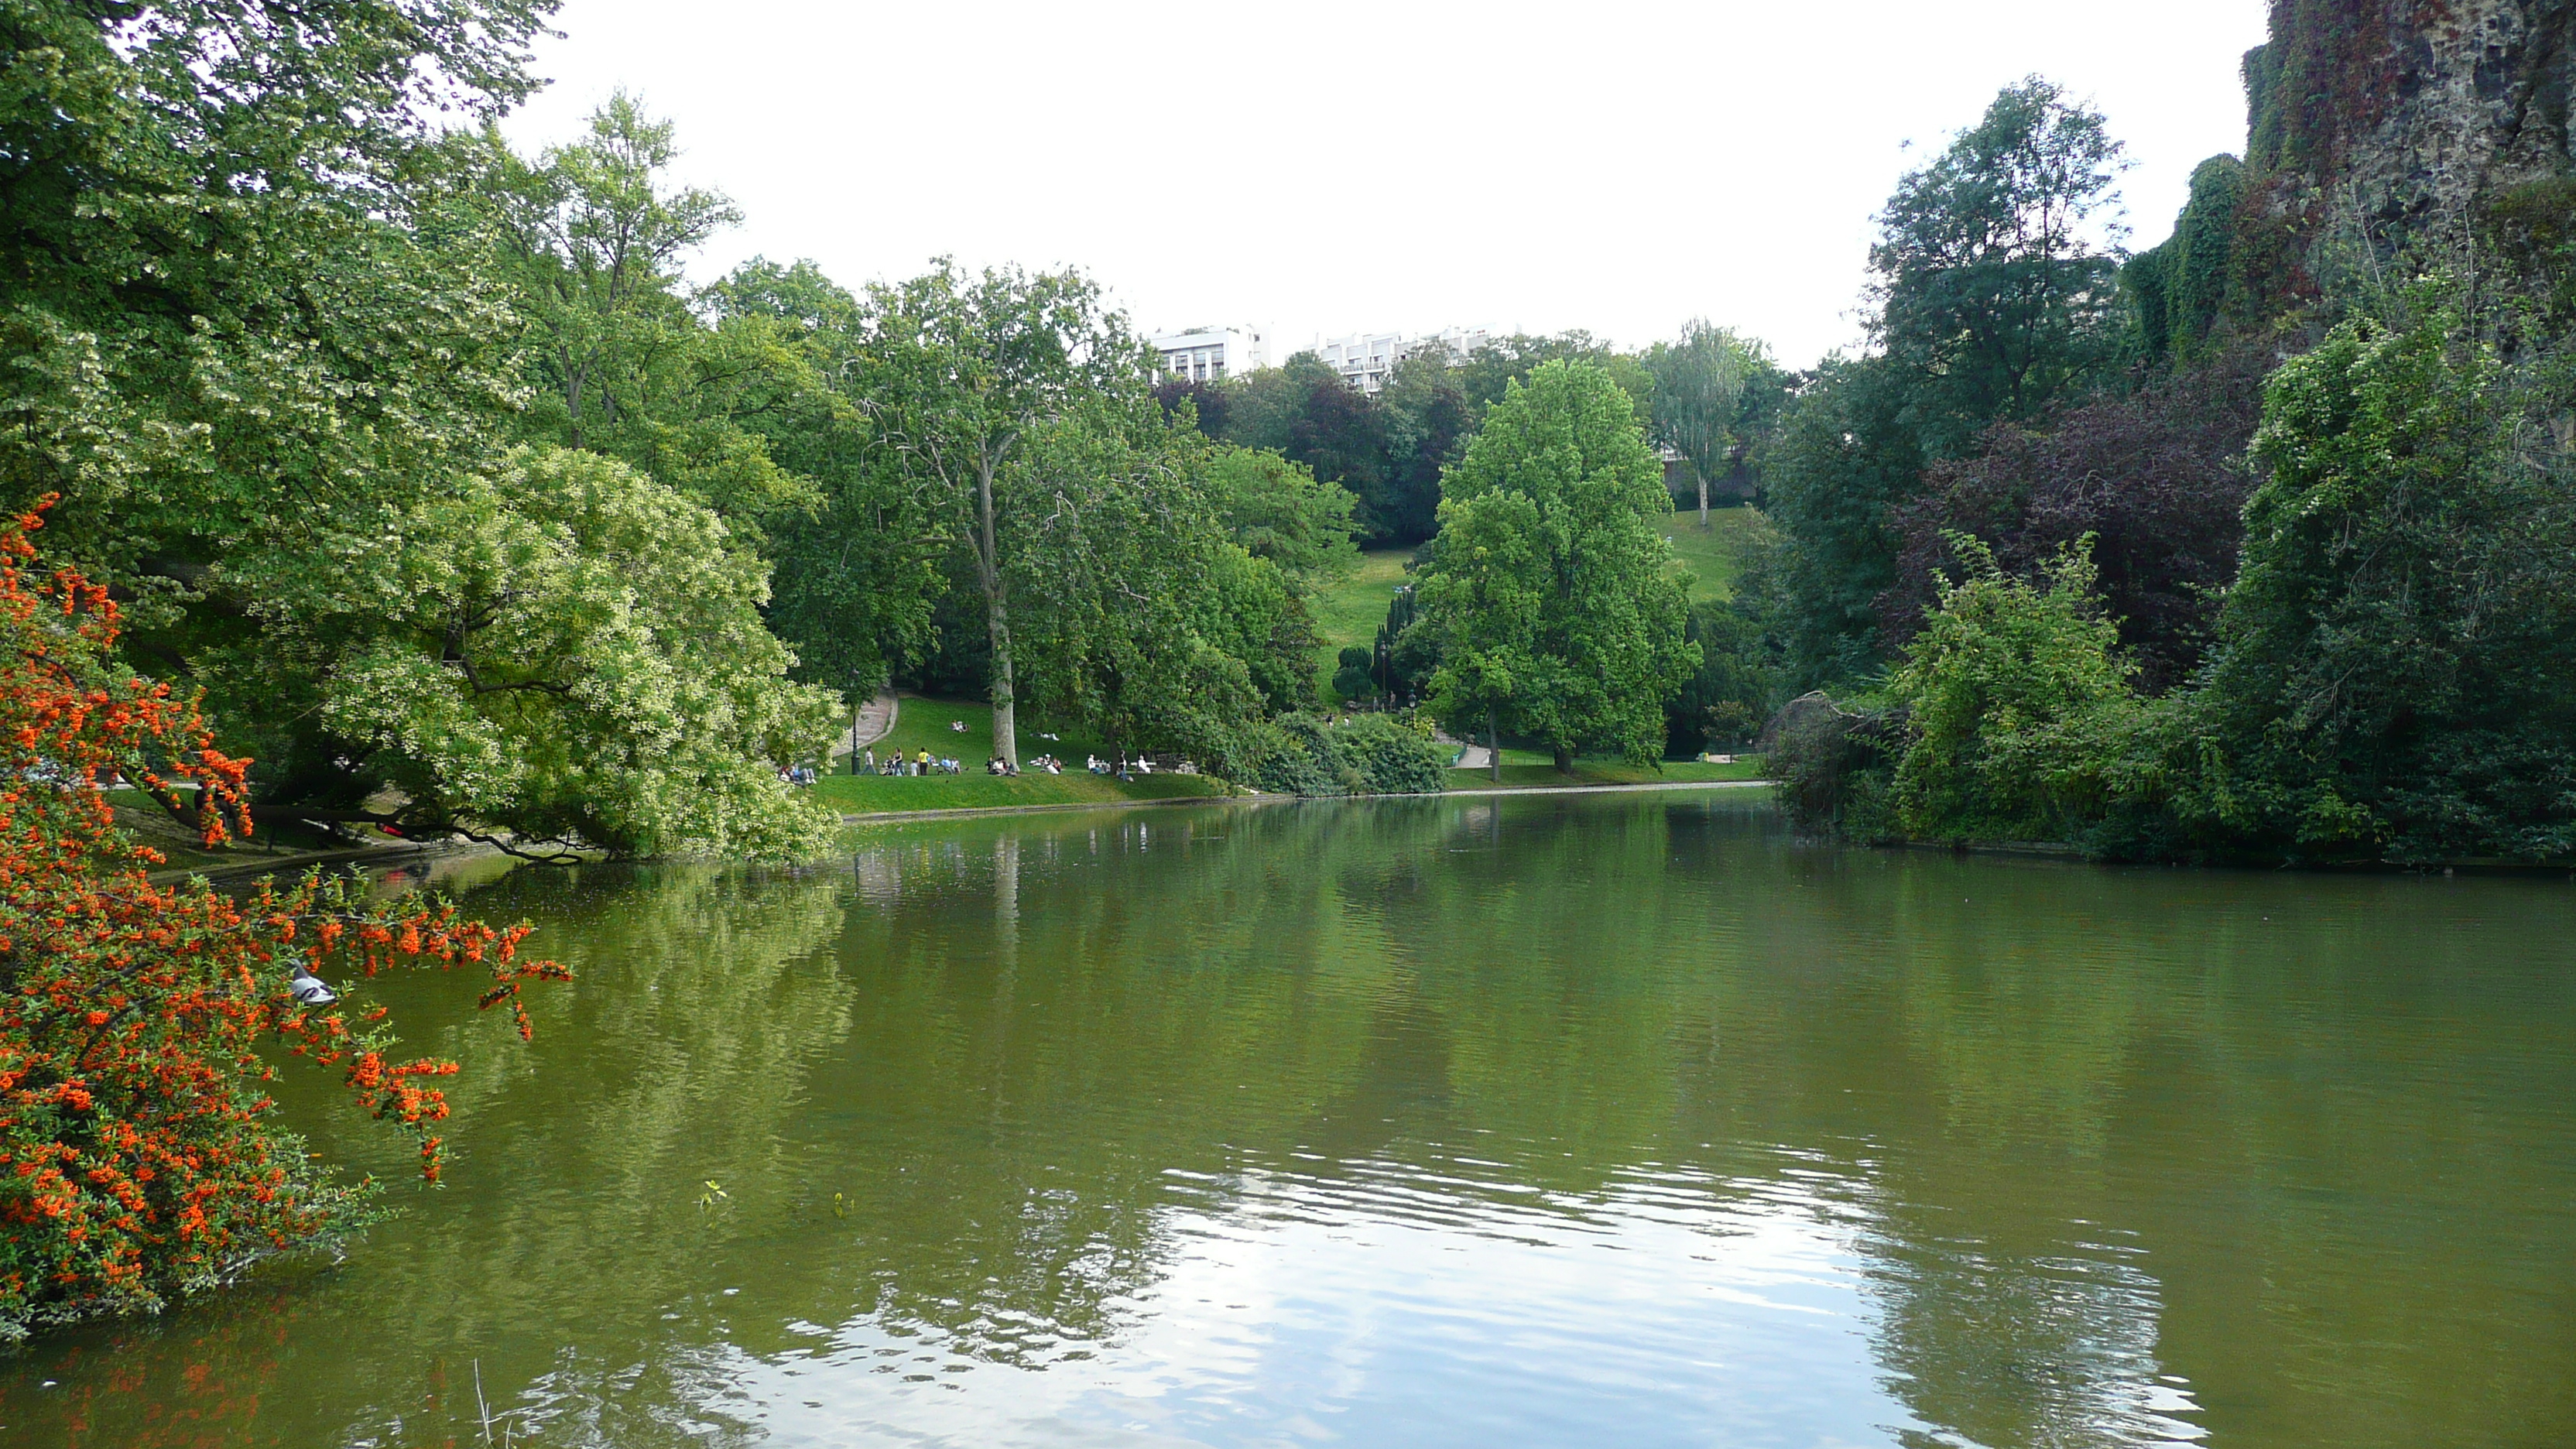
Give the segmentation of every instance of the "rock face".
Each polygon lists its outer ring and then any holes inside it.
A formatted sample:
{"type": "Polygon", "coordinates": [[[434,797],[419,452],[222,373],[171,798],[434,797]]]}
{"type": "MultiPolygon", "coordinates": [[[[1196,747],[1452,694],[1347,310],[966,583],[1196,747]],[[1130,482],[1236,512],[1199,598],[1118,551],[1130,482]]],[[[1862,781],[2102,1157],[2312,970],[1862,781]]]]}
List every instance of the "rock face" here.
{"type": "Polygon", "coordinates": [[[2274,0],[2270,42],[2247,55],[2250,112],[2248,166],[2265,182],[2300,181],[2329,193],[2340,191],[2374,221],[2399,225],[2457,209],[2482,192],[2569,172],[2570,26],[2576,26],[2576,0],[2274,0]]]}
{"type": "Polygon", "coordinates": [[[2249,126],[2245,182],[2233,238],[2229,311],[2240,323],[2279,313],[2333,285],[2336,268],[2359,264],[2364,236],[2382,256],[2397,247],[2454,241],[2484,227],[2498,199],[2545,194],[2549,211],[2561,210],[2576,160],[2570,149],[2569,104],[2576,68],[2576,0],[2272,0],[2269,41],[2245,57],[2249,126]]]}

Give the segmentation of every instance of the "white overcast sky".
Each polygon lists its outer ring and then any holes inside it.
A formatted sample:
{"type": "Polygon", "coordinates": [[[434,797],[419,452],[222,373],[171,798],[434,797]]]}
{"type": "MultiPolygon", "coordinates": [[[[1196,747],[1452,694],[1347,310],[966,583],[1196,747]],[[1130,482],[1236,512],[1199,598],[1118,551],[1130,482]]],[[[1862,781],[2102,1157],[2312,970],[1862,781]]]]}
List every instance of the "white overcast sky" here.
{"type": "Polygon", "coordinates": [[[749,255],[814,259],[845,285],[915,273],[929,257],[1087,268],[1148,331],[1219,322],[1260,325],[1277,362],[1318,335],[1463,326],[1547,333],[1577,326],[1634,347],[1702,315],[1763,337],[1793,366],[1852,342],[1871,217],[1899,176],[1976,118],[1999,86],[2035,71],[2097,104],[2135,163],[2123,182],[2136,246],[2163,239],[2197,162],[2245,141],[2239,56],[2263,38],[2264,0],[2163,0],[2144,24],[2138,7],[2081,0],[1844,0],[1840,3],[1440,4],[1385,0],[1253,4],[885,3],[881,0],[568,0],[536,68],[553,83],[506,125],[526,150],[574,137],[585,114],[621,85],[679,125],[682,179],[727,191],[748,216],[690,269],[704,281],[749,255]]]}

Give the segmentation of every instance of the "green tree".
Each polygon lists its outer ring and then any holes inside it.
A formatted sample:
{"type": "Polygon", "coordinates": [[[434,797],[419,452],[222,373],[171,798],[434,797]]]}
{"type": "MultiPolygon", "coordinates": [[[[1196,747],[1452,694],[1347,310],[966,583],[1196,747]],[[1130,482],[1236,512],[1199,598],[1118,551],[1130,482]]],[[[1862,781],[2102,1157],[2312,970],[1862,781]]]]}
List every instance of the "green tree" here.
{"type": "Polygon", "coordinates": [[[1431,707],[1451,728],[1495,733],[1501,728],[1545,742],[1563,770],[1583,748],[1609,749],[1641,764],[1657,757],[1664,742],[1664,705],[1699,663],[1699,650],[1683,638],[1687,602],[1660,525],[1672,508],[1631,399],[1607,371],[1589,364],[1558,361],[1539,365],[1527,385],[1511,384],[1444,483],[1440,539],[1419,584],[1423,624],[1438,642],[1441,662],[1431,682],[1431,707]]]}
{"type": "Polygon", "coordinates": [[[1358,554],[1353,539],[1356,498],[1338,484],[1320,481],[1304,466],[1264,449],[1224,448],[1215,453],[1209,476],[1214,505],[1229,536],[1255,557],[1268,559],[1293,576],[1316,581],[1336,576],[1356,565],[1358,554]]]}
{"type": "Polygon", "coordinates": [[[940,567],[946,549],[926,522],[921,499],[883,455],[863,404],[865,319],[861,302],[805,260],[784,266],[756,257],[707,290],[701,300],[723,333],[759,325],[799,358],[798,371],[816,385],[767,390],[760,406],[742,411],[738,425],[757,435],[775,463],[810,484],[811,506],[781,509],[762,530],[775,567],[768,623],[798,654],[797,677],[864,693],[883,685],[898,665],[920,661],[934,641],[933,609],[947,585],[940,567]]]}
{"type": "Polygon", "coordinates": [[[1963,133],[1931,164],[1904,177],[1878,218],[1881,234],[1870,255],[1878,313],[1871,328],[1879,345],[1910,377],[1909,421],[1932,456],[1956,456],[1986,423],[1997,418],[2028,419],[2106,373],[2117,361],[2116,250],[2105,250],[2099,238],[2117,234],[2116,176],[2125,164],[2100,115],[2068,101],[2061,87],[2035,76],[2001,90],[1977,126],[1963,133]]]}
{"type": "Polygon", "coordinates": [[[1777,529],[1779,544],[1771,563],[1784,661],[1794,690],[1867,676],[1880,662],[1876,601],[1896,580],[1897,538],[1892,511],[1918,491],[1923,457],[1917,436],[1905,420],[1911,390],[1903,370],[1884,355],[1828,358],[1782,417],[1765,463],[1767,516],[1777,529]]]}
{"type": "Polygon", "coordinates": [[[325,556],[246,581],[273,622],[253,648],[216,654],[200,666],[244,690],[284,673],[317,680],[311,706],[330,737],[364,775],[393,789],[365,813],[414,835],[470,834],[524,854],[588,845],[628,857],[686,852],[773,859],[806,859],[826,846],[834,820],[794,797],[777,772],[818,757],[841,715],[836,695],[785,679],[794,657],[761,623],[768,567],[710,512],[610,458],[543,445],[378,522],[395,540],[388,567],[370,555],[353,571],[325,556]]]}
{"type": "Polygon", "coordinates": [[[506,452],[520,416],[519,320],[470,184],[474,149],[437,128],[487,119],[528,90],[523,52],[549,5],[396,0],[280,10],[213,4],[9,9],[1,112],[0,361],[14,382],[0,429],[0,485],[20,502],[60,492],[51,536],[133,598],[135,629],[120,646],[155,673],[204,690],[210,717],[255,757],[251,778],[262,804],[390,816],[411,825],[649,850],[687,841],[782,853],[815,837],[775,781],[775,764],[811,749],[796,724],[811,699],[774,686],[775,646],[747,613],[760,579],[708,514],[677,496],[607,488],[624,501],[579,513],[530,483],[547,465],[506,452]],[[668,546],[702,545],[695,563],[652,557],[613,521],[641,509],[668,546]],[[666,673],[729,697],[719,706],[662,697],[666,673]],[[591,816],[566,803],[565,778],[588,769],[600,794],[591,816]],[[568,638],[601,646],[577,678],[557,667],[568,638]],[[561,616],[526,616],[536,598],[562,607],[561,616]],[[632,596],[599,592],[625,570],[632,596]]]}
{"type": "Polygon", "coordinates": [[[2576,851],[2576,683],[2566,667],[2576,648],[2576,506],[2567,454],[2533,422],[2567,406],[2546,379],[2509,374],[2462,304],[2465,288],[2441,279],[2415,287],[2396,323],[2354,319],[2272,375],[2252,452],[2266,473],[2245,504],[2246,536],[2188,738],[2198,753],[2177,766],[2183,818],[2210,837],[2306,855],[2381,854],[2418,860],[2471,854],[2560,859],[2576,851]]]}
{"type": "Polygon", "coordinates": [[[1363,534],[1374,544],[1394,543],[1402,536],[1409,510],[1397,493],[1389,417],[1377,399],[1349,385],[1312,352],[1292,355],[1284,365],[1228,381],[1225,440],[1242,446],[1273,451],[1309,469],[1317,479],[1346,488],[1358,502],[1355,514],[1363,534]]]}
{"type": "Polygon", "coordinates": [[[1016,692],[1011,597],[1015,543],[1026,528],[1078,514],[1082,500],[1065,492],[1082,480],[1076,471],[1024,469],[1025,446],[1040,429],[1066,416],[1090,394],[1129,390],[1150,401],[1144,349],[1122,316],[1107,307],[1097,284],[1076,271],[1030,273],[1013,267],[969,274],[944,258],[934,270],[908,282],[871,288],[867,344],[853,368],[856,395],[890,469],[921,500],[926,525],[967,558],[983,606],[997,751],[1016,767],[1016,692]]]}
{"type": "Polygon", "coordinates": [[[1737,424],[1748,378],[1760,362],[1760,347],[1700,318],[1687,323],[1678,342],[1655,344],[1643,361],[1654,382],[1651,403],[1653,434],[1657,441],[1682,455],[1691,468],[1697,487],[1700,528],[1708,529],[1711,480],[1731,469],[1737,424]]]}
{"type": "Polygon", "coordinates": [[[2117,743],[2136,717],[2135,666],[2119,652],[2117,625],[2099,612],[2089,536],[2048,564],[2041,586],[2003,571],[1985,545],[1969,535],[1953,535],[1952,546],[1967,565],[1965,578],[1947,585],[1889,681],[1889,697],[1907,712],[1906,744],[1894,776],[1893,803],[1898,824],[1914,838],[1946,840],[2072,840],[2100,816],[2112,790],[2106,765],[2121,753],[2117,743]]]}
{"type": "Polygon", "coordinates": [[[1583,362],[1604,369],[1631,400],[1640,425],[1650,422],[1653,379],[1638,356],[1624,353],[1580,328],[1549,336],[1514,334],[1489,340],[1457,363],[1456,380],[1476,422],[1503,399],[1513,383],[1525,383],[1540,365],[1553,361],[1583,362]]]}
{"type": "Polygon", "coordinates": [[[1476,412],[1468,401],[1459,378],[1459,359],[1444,346],[1426,343],[1397,360],[1375,401],[1384,419],[1388,456],[1385,542],[1402,545],[1419,544],[1436,534],[1441,472],[1454,460],[1472,431],[1476,412]]]}
{"type": "Polygon", "coordinates": [[[1861,357],[1830,359],[1800,389],[1764,452],[1765,501],[1783,536],[1786,616],[1780,623],[1793,676],[1803,686],[1856,678],[1878,668],[1886,657],[1873,602],[1897,580],[1894,512],[1921,492],[1925,464],[1964,455],[1996,419],[2028,421],[2108,377],[2120,351],[2115,282],[2118,257],[2098,240],[2113,229],[2120,152],[2097,114],[2068,103],[2059,87],[2035,77],[2001,91],[1980,121],[1930,164],[1905,176],[1879,217],[1880,239],[1872,248],[1875,350],[1861,357]]]}
{"type": "Polygon", "coordinates": [[[1027,433],[1002,476],[996,538],[1029,700],[1053,718],[1084,721],[1121,749],[1174,751],[1223,766],[1233,761],[1243,732],[1270,705],[1291,708],[1309,694],[1316,641],[1296,589],[1278,566],[1226,538],[1209,478],[1213,448],[1203,435],[1168,418],[1141,385],[1120,385],[1086,393],[1027,433]]]}
{"type": "Polygon", "coordinates": [[[584,138],[523,162],[491,131],[481,149],[483,207],[499,237],[497,272],[513,288],[532,403],[520,427],[524,435],[614,455],[713,507],[752,537],[775,514],[812,503],[813,484],[776,463],[759,422],[818,411],[825,384],[805,343],[812,334],[760,309],[728,304],[719,292],[702,315],[680,269],[685,259],[742,215],[720,192],[672,185],[667,176],[678,155],[674,129],[620,91],[590,117],[584,138]]]}

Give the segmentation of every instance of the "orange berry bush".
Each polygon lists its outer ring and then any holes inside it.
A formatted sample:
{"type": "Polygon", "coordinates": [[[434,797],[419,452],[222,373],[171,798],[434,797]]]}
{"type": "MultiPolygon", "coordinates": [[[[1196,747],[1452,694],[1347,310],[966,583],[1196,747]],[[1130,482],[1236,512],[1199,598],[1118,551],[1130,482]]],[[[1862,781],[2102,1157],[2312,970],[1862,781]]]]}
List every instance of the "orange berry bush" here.
{"type": "Polygon", "coordinates": [[[519,992],[526,981],[568,979],[560,965],[520,958],[526,925],[493,928],[423,893],[372,904],[360,881],[318,874],[229,896],[202,882],[156,886],[147,873],[165,859],[118,828],[101,786],[120,777],[195,818],[210,846],[250,831],[242,761],[219,752],[193,702],[114,667],[119,610],[105,588],[68,569],[45,570],[29,537],[42,520],[31,513],[0,526],[0,1340],[96,1313],[154,1310],[280,1251],[327,1244],[372,1220],[373,1182],[341,1183],[272,1118],[273,1057],[296,1054],[338,1074],[364,1111],[419,1140],[424,1177],[440,1177],[449,1061],[399,1058],[382,1010],[355,1006],[354,982],[396,965],[475,966],[490,976],[482,1007],[510,1006],[522,1037],[531,1029],[519,992]],[[288,984],[299,967],[325,978],[344,995],[326,1008],[300,1005],[288,984]]]}

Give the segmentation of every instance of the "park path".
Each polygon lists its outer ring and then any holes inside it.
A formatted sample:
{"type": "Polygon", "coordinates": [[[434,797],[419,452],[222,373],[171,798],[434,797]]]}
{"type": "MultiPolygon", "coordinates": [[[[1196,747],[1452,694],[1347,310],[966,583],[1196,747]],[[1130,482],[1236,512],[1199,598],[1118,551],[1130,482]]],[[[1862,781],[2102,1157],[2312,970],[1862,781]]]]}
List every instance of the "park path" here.
{"type": "Polygon", "coordinates": [[[899,717],[899,701],[891,691],[881,690],[858,711],[855,729],[842,732],[831,748],[831,757],[842,758],[883,738],[892,731],[899,717]]]}

